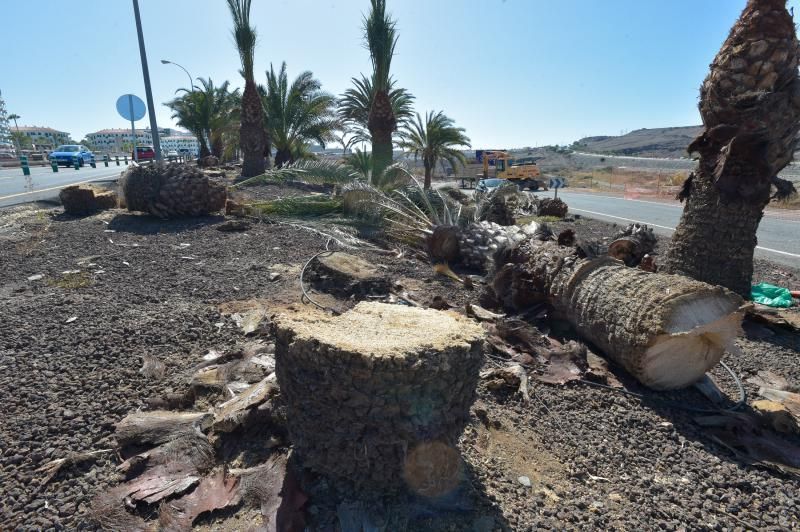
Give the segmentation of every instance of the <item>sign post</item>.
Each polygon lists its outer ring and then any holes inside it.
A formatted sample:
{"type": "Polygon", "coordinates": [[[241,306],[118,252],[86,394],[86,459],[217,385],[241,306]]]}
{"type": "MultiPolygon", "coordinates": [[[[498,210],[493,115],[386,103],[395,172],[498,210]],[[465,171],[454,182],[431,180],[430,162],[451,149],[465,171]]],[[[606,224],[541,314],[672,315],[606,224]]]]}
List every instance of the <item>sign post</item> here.
{"type": "Polygon", "coordinates": [[[558,197],[557,195],[558,189],[563,187],[567,184],[565,178],[557,177],[553,178],[550,178],[549,183],[550,188],[554,189],[554,198],[558,197]]]}
{"type": "Polygon", "coordinates": [[[119,114],[124,118],[130,121],[131,125],[131,129],[133,150],[133,157],[138,163],[138,152],[136,149],[136,139],[135,126],[134,122],[144,117],[146,109],[143,100],[132,94],[126,94],[119,97],[116,103],[116,107],[119,114]]]}

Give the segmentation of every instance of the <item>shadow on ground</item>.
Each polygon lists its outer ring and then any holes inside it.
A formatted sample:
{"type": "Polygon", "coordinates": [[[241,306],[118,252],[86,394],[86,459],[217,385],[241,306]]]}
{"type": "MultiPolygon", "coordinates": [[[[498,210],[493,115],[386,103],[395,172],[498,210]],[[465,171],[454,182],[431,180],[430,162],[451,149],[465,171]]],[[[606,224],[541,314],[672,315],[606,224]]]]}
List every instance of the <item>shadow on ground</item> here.
{"type": "Polygon", "coordinates": [[[178,233],[200,229],[206,226],[220,223],[226,220],[223,215],[213,215],[209,216],[180,218],[168,220],[163,220],[153,216],[144,214],[117,214],[109,223],[107,228],[122,233],[149,235],[163,233],[178,233]]]}

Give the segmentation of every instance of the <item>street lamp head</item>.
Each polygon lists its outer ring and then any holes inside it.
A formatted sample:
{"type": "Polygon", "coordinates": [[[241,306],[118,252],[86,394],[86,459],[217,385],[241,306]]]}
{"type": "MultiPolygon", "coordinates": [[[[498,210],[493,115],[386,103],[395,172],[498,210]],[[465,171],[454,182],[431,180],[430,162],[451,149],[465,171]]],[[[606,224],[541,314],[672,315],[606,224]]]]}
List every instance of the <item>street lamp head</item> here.
{"type": "Polygon", "coordinates": [[[171,62],[167,60],[161,59],[161,63],[164,64],[171,64],[171,62]]]}

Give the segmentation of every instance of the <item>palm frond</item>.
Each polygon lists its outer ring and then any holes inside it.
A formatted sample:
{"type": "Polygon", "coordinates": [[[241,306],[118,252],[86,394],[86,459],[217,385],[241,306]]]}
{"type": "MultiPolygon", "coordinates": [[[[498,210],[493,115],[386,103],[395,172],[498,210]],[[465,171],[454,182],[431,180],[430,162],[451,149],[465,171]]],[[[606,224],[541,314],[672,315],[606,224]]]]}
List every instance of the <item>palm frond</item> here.
{"type": "Polygon", "coordinates": [[[247,80],[254,80],[254,53],[257,40],[257,34],[255,29],[250,23],[250,16],[251,0],[226,0],[233,19],[234,26],[232,32],[233,37],[241,59],[243,77],[247,80]]]}
{"type": "Polygon", "coordinates": [[[263,174],[253,177],[234,185],[238,187],[289,181],[300,181],[317,184],[343,184],[350,183],[359,177],[357,173],[352,168],[337,161],[317,160],[303,160],[278,168],[269,170],[263,174]]]}
{"type": "Polygon", "coordinates": [[[363,19],[363,28],[365,44],[369,51],[373,69],[373,75],[372,80],[376,91],[389,91],[391,64],[398,38],[396,27],[396,23],[386,11],[386,0],[371,0],[371,8],[369,14],[363,19]]]}

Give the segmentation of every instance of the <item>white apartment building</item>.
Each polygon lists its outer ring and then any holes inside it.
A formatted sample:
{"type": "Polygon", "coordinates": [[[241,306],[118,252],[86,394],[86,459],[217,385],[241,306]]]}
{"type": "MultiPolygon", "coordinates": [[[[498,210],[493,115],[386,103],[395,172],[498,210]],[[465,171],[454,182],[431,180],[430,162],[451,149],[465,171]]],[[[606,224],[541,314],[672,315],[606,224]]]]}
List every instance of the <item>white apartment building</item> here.
{"type": "Polygon", "coordinates": [[[200,146],[198,141],[194,136],[188,135],[172,135],[168,136],[160,137],[161,147],[162,151],[166,153],[171,150],[179,151],[188,149],[191,154],[195,155],[199,154],[200,146]]]}
{"type": "MultiPolygon", "coordinates": [[[[18,130],[22,134],[30,138],[33,145],[37,147],[45,147],[54,148],[63,144],[69,144],[71,139],[69,133],[42,126],[19,126],[18,130]]],[[[17,127],[12,129],[16,131],[17,127]]]]}
{"type": "MultiPolygon", "coordinates": [[[[130,129],[104,129],[86,135],[87,139],[91,144],[95,151],[112,153],[130,151],[132,140],[132,133],[130,129]]],[[[189,133],[172,128],[159,128],[159,132],[162,150],[170,150],[189,149],[194,153],[199,151],[199,144],[196,138],[189,133]]],[[[135,129],[136,145],[152,145],[152,135],[150,129],[135,129]]]]}

